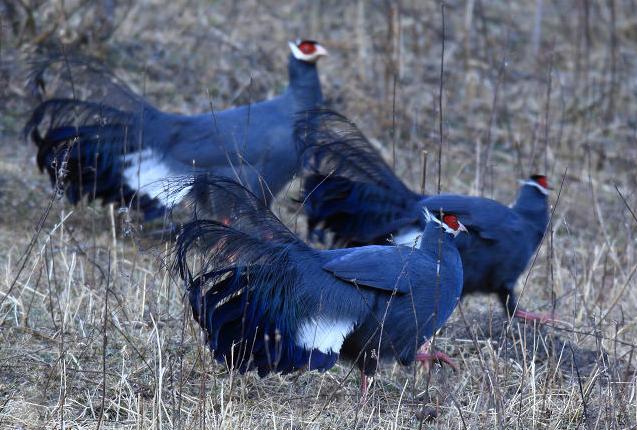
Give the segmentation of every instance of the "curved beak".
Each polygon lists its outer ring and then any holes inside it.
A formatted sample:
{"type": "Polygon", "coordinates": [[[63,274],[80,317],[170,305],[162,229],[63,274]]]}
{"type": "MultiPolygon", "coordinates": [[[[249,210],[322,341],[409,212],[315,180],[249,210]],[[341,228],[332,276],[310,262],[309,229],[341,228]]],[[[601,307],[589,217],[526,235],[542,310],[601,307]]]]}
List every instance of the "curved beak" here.
{"type": "Polygon", "coordinates": [[[468,230],[462,223],[458,222],[459,226],[458,230],[460,233],[460,231],[468,233],[468,230]]]}
{"type": "Polygon", "coordinates": [[[327,50],[321,45],[319,44],[315,44],[316,50],[314,54],[314,55],[318,57],[319,56],[328,56],[329,54],[327,50]]]}

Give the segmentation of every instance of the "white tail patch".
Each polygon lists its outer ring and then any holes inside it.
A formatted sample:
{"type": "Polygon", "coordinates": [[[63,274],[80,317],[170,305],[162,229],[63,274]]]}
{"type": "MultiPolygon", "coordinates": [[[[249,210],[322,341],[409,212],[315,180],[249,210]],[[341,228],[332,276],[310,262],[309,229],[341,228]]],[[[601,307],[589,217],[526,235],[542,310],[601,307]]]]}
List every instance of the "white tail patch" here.
{"type": "Polygon", "coordinates": [[[190,187],[177,188],[180,182],[172,182],[168,179],[174,174],[164,162],[150,149],[144,149],[143,151],[125,155],[124,162],[128,164],[123,173],[125,181],[131,188],[149,196],[150,197],[159,199],[163,205],[169,207],[173,206],[181,201],[189,191],[190,187]]]}
{"type": "Polygon", "coordinates": [[[354,321],[327,319],[311,319],[303,321],[298,329],[296,343],[308,350],[317,349],[322,352],[327,354],[331,352],[339,352],[342,346],[345,337],[351,333],[354,327],[354,321]]]}

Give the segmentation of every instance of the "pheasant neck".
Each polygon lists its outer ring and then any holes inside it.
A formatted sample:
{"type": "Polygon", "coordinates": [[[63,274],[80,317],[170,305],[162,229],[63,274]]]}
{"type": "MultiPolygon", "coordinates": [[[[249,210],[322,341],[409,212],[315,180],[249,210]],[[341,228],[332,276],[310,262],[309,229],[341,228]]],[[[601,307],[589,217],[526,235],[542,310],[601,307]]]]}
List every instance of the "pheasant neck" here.
{"type": "Polygon", "coordinates": [[[520,188],[519,194],[516,202],[513,207],[514,210],[539,228],[544,230],[548,222],[548,215],[547,196],[543,194],[536,188],[531,186],[525,185],[520,188]]]}
{"type": "Polygon", "coordinates": [[[297,110],[309,109],[321,104],[323,100],[320,81],[318,71],[315,63],[310,63],[299,60],[291,56],[289,60],[289,91],[294,95],[297,102],[297,110]]]}
{"type": "Polygon", "coordinates": [[[434,222],[428,222],[423,233],[420,245],[420,249],[429,251],[437,254],[440,250],[444,251],[451,244],[453,239],[451,235],[443,230],[441,226],[434,222]]]}

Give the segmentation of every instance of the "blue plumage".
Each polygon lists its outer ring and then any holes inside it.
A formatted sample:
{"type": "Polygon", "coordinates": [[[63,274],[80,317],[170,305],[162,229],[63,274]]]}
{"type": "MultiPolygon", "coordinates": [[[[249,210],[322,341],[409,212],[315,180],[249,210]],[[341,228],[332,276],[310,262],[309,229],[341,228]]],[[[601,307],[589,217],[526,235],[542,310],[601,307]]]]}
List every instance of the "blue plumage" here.
{"type": "Polygon", "coordinates": [[[292,178],[298,168],[298,154],[293,138],[293,124],[296,113],[322,104],[322,95],[316,61],[327,53],[317,42],[304,41],[290,45],[293,52],[289,59],[289,86],[281,95],[272,99],[218,112],[209,112],[198,115],[184,115],[160,111],[138,95],[103,66],[92,59],[55,57],[41,63],[33,71],[31,82],[41,86],[48,71],[55,72],[68,87],[66,96],[46,100],[36,107],[25,127],[25,132],[38,147],[38,164],[41,170],[47,169],[53,184],[61,182],[70,201],[76,204],[83,196],[140,207],[147,218],[154,218],[176,201],[168,199],[162,180],[168,176],[207,173],[234,178],[247,186],[267,202],[292,178]],[[79,87],[88,92],[77,96],[79,87]]]}
{"type": "Polygon", "coordinates": [[[303,150],[304,163],[308,171],[304,178],[304,189],[302,197],[310,230],[322,236],[322,226],[332,232],[337,243],[348,245],[376,243],[386,243],[385,238],[400,227],[417,221],[421,211],[417,204],[421,197],[407,188],[352,122],[338,113],[324,109],[305,112],[299,116],[295,128],[295,134],[303,150]]]}
{"type": "Polygon", "coordinates": [[[395,359],[406,365],[414,360],[416,351],[451,314],[462,291],[462,269],[459,255],[451,236],[458,233],[445,227],[451,234],[447,233],[433,220],[427,223],[421,248],[378,246],[320,251],[307,246],[283,225],[254,194],[230,180],[212,177],[199,177],[192,183],[183,184],[195,191],[195,220],[184,226],[176,244],[176,268],[186,283],[194,316],[204,330],[215,357],[242,372],[255,369],[261,376],[271,371],[285,373],[300,369],[326,370],[333,366],[339,355],[356,362],[366,374],[374,373],[378,359],[395,359]],[[206,200],[199,195],[205,190],[209,195],[206,200]],[[441,260],[438,278],[437,258],[441,260]]]}
{"type": "Polygon", "coordinates": [[[517,280],[525,269],[540,244],[548,223],[548,208],[547,187],[540,184],[547,180],[539,175],[534,179],[530,179],[521,186],[516,202],[511,208],[486,198],[449,195],[433,196],[422,200],[422,205],[432,210],[442,209],[456,214],[471,233],[459,245],[465,270],[464,283],[464,290],[466,294],[477,292],[488,292],[497,294],[502,304],[510,315],[529,316],[534,319],[532,315],[519,309],[515,288],[517,280]]]}
{"type": "Polygon", "coordinates": [[[150,219],[160,217],[165,211],[159,200],[146,194],[138,194],[134,185],[125,181],[122,172],[132,166],[132,160],[126,160],[127,144],[126,132],[135,135],[136,131],[134,123],[124,112],[94,103],[86,102],[76,102],[72,105],[65,99],[51,99],[37,106],[25,130],[30,130],[32,140],[38,146],[37,163],[41,171],[48,170],[53,187],[59,182],[67,184],[65,191],[68,201],[75,205],[86,195],[89,200],[101,199],[105,202],[115,202],[123,205],[130,204],[141,211],[150,219]],[[69,121],[69,115],[83,121],[97,117],[105,119],[99,125],[75,126],[66,125],[69,121]],[[50,126],[45,136],[41,136],[36,125],[43,121],[48,111],[50,115],[50,126]]]}
{"type": "Polygon", "coordinates": [[[464,294],[476,292],[495,292],[510,314],[533,318],[532,314],[517,309],[517,298],[514,292],[515,283],[528,264],[541,241],[548,222],[548,188],[545,177],[538,175],[533,176],[521,186],[517,201],[511,209],[491,199],[455,195],[423,196],[409,190],[393,173],[355,125],[341,115],[328,110],[313,110],[300,117],[294,129],[305,150],[304,157],[308,172],[303,193],[304,207],[308,216],[308,226],[321,237],[327,231],[332,233],[338,244],[381,244],[393,239],[398,243],[413,244],[414,233],[425,226],[420,214],[424,206],[434,212],[455,213],[471,234],[456,238],[456,244],[461,252],[464,271],[464,294]]]}

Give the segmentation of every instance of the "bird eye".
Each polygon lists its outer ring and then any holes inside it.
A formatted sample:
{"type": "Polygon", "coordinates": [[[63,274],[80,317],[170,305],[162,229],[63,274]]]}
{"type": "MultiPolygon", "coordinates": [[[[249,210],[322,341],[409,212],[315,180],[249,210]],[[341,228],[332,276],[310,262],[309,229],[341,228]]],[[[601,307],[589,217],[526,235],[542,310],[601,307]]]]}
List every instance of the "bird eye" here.
{"type": "Polygon", "coordinates": [[[314,42],[306,41],[302,41],[302,42],[297,45],[299,46],[297,46],[302,53],[306,55],[308,55],[312,54],[316,51],[316,47],[314,42]]]}
{"type": "Polygon", "coordinates": [[[448,226],[455,231],[456,230],[460,227],[459,225],[458,218],[454,215],[453,215],[448,214],[443,216],[443,222],[448,226]]]}

